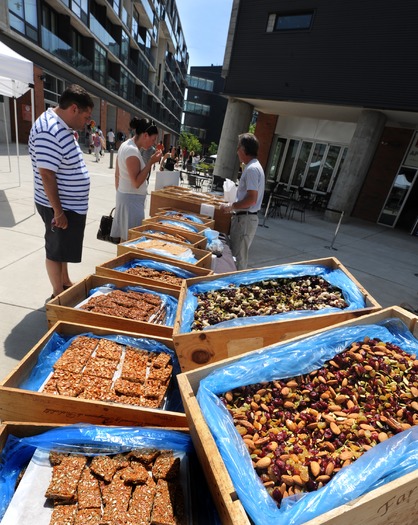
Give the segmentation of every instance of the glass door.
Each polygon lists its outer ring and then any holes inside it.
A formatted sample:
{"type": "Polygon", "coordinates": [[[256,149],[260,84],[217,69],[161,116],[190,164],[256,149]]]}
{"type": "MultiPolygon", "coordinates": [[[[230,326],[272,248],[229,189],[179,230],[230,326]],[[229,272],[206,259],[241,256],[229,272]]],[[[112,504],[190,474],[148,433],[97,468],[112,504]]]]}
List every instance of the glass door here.
{"type": "Polygon", "coordinates": [[[399,217],[408,195],[417,177],[418,169],[402,167],[401,168],[396,176],[378,220],[378,223],[384,225],[394,227],[399,217]]]}

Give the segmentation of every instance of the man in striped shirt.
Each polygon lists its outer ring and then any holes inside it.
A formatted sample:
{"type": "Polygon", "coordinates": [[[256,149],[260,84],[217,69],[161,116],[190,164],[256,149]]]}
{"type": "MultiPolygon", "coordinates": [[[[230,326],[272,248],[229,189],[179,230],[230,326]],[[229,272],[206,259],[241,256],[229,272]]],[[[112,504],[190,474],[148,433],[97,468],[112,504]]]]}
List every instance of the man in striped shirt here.
{"type": "Polygon", "coordinates": [[[82,248],[88,203],[90,180],[82,152],[74,135],[75,131],[83,129],[87,123],[91,121],[92,110],[94,106],[93,100],[84,88],[77,85],[70,85],[61,95],[58,107],[48,109],[36,121],[31,130],[29,140],[29,152],[33,166],[36,207],[45,224],[46,269],[52,286],[52,297],[56,296],[72,284],[68,272],[68,262],[81,262],[82,248]]]}

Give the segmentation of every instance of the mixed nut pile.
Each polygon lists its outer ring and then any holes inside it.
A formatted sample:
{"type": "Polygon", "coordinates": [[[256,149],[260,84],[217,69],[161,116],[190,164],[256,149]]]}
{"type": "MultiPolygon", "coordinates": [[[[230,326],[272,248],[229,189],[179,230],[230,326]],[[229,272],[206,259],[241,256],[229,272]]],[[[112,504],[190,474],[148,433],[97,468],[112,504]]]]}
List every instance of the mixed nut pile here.
{"type": "Polygon", "coordinates": [[[418,424],[418,359],[391,343],[366,338],[361,342],[356,342],[315,371],[292,378],[244,386],[225,393],[221,397],[232,417],[236,428],[248,449],[255,469],[269,493],[280,507],[283,498],[301,492],[310,492],[321,488],[342,468],[350,464],[375,445],[404,430],[418,424]]]}
{"type": "Polygon", "coordinates": [[[240,317],[263,316],[273,315],[296,310],[318,310],[328,307],[334,307],[342,309],[348,306],[339,288],[333,286],[322,277],[314,276],[306,276],[297,278],[278,278],[265,280],[246,285],[232,286],[197,294],[198,304],[195,312],[192,330],[198,331],[221,322],[240,317]]]}

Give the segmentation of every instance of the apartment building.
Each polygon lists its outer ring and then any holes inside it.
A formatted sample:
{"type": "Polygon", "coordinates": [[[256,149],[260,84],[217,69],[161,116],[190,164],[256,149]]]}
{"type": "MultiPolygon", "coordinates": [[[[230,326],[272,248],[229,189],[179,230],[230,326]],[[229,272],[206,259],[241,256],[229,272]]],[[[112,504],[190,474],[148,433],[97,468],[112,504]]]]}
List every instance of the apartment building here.
{"type": "Polygon", "coordinates": [[[187,77],[187,96],[184,107],[184,119],[182,130],[191,133],[197,137],[202,144],[202,151],[204,155],[212,143],[219,145],[220,139],[227,103],[227,98],[222,95],[224,84],[224,80],[222,76],[222,66],[212,66],[195,66],[190,68],[190,73],[187,77]]]}
{"type": "Polygon", "coordinates": [[[330,209],[390,227],[412,230],[418,218],[418,100],[417,96],[418,72],[416,66],[416,21],[418,17],[418,4],[412,0],[400,0],[394,4],[377,0],[342,2],[330,2],[326,0],[234,0],[223,70],[225,80],[224,93],[229,98],[215,172],[222,177],[236,171],[236,140],[239,133],[246,131],[254,110],[259,112],[256,131],[261,143],[260,158],[271,186],[278,183],[289,188],[302,188],[314,196],[320,196],[330,209]]]}
{"type": "MultiPolygon", "coordinates": [[[[31,2],[8,0],[0,4],[0,40],[34,64],[35,115],[39,115],[46,107],[56,104],[60,94],[68,83],[79,83],[91,93],[95,101],[93,119],[104,130],[112,129],[116,132],[128,134],[130,117],[137,115],[153,119],[162,132],[159,138],[168,144],[175,143],[180,131],[188,66],[187,48],[175,0],[35,0],[31,2]]],[[[31,122],[22,118],[22,124],[19,128],[19,140],[26,143],[31,122]]],[[[31,104],[30,93],[19,99],[19,111],[31,104]]]]}

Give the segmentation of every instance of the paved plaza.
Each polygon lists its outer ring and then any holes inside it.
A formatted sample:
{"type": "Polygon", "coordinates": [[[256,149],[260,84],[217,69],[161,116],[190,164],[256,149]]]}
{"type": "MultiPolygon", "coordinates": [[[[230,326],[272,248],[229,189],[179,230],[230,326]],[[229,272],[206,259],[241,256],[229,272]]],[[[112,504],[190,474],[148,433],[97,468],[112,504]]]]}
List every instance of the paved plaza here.
{"type": "MultiPolygon", "coordinates": [[[[418,309],[418,257],[418,238],[405,232],[350,218],[342,224],[336,237],[336,224],[325,220],[322,213],[308,209],[305,222],[301,222],[296,214],[294,219],[269,218],[265,221],[260,216],[260,225],[250,253],[250,267],[258,267],[330,257],[337,257],[362,285],[383,307],[406,304],[418,309]]],[[[26,145],[20,145],[17,157],[16,147],[12,143],[9,156],[5,144],[0,146],[0,374],[3,379],[48,330],[45,311],[45,301],[52,293],[45,269],[43,225],[34,208],[32,171],[26,145]]],[[[109,152],[96,164],[94,156],[86,154],[86,160],[91,176],[91,195],[84,244],[82,263],[70,265],[70,273],[74,282],[93,274],[96,266],[116,256],[116,245],[97,240],[96,236],[101,216],[110,212],[115,203],[114,175],[109,152]]],[[[149,193],[153,188],[155,177],[150,178],[149,193]]]]}

